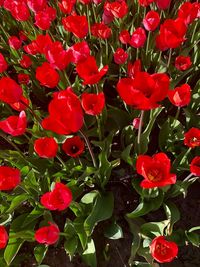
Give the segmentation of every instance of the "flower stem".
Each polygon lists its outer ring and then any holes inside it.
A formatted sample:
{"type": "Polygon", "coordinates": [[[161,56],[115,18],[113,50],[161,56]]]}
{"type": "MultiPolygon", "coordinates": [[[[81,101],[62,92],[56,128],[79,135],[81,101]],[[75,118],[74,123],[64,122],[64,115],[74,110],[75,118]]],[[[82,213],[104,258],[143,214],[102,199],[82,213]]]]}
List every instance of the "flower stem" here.
{"type": "Polygon", "coordinates": [[[169,54],[167,65],[167,70],[169,68],[172,54],[172,49],[170,49],[169,54]]]}
{"type": "Polygon", "coordinates": [[[144,110],[141,111],[139,126],[138,131],[137,144],[138,142],[138,150],[140,154],[140,149],[141,151],[140,146],[141,135],[143,120],[144,114],[144,110]]]}
{"type": "Polygon", "coordinates": [[[148,53],[149,45],[151,32],[149,30],[148,34],[146,48],[146,56],[148,53]]]}
{"type": "Polygon", "coordinates": [[[2,133],[0,133],[0,137],[1,137],[8,143],[17,151],[18,151],[23,158],[25,158],[21,151],[8,137],[2,133]]]}
{"type": "Polygon", "coordinates": [[[89,140],[87,136],[80,130],[79,131],[80,133],[84,139],[88,147],[89,151],[90,154],[93,162],[94,167],[97,168],[97,166],[94,154],[89,140]]]}
{"type": "Polygon", "coordinates": [[[193,173],[191,173],[182,181],[184,182],[189,181],[189,180],[193,175],[193,173]]]}
{"type": "Polygon", "coordinates": [[[177,120],[180,114],[180,107],[178,107],[175,117],[175,120],[177,120]]]}

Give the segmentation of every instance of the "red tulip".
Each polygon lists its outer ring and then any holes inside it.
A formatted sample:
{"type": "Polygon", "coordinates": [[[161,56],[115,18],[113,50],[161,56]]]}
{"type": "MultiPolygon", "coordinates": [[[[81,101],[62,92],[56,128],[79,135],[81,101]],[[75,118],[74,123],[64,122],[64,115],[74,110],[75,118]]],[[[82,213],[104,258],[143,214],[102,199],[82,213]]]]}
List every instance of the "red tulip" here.
{"type": "Polygon", "coordinates": [[[43,194],[40,201],[42,205],[46,208],[50,210],[56,210],[61,211],[66,209],[70,204],[72,200],[72,194],[69,188],[65,185],[59,182],[56,182],[54,188],[51,192],[46,192],[48,193],[43,194]]]}
{"type": "Polygon", "coordinates": [[[134,63],[129,62],[128,65],[127,69],[128,67],[127,73],[128,71],[128,75],[130,78],[134,78],[138,72],[141,72],[141,60],[140,59],[136,60],[134,63]]]}
{"type": "Polygon", "coordinates": [[[200,176],[200,156],[195,156],[197,157],[194,157],[190,165],[190,171],[193,175],[200,176]]]}
{"type": "Polygon", "coordinates": [[[149,31],[154,31],[158,26],[160,22],[160,18],[159,14],[155,11],[149,11],[146,15],[144,19],[143,20],[143,24],[146,30],[149,31]]]}
{"type": "Polygon", "coordinates": [[[27,121],[25,112],[23,111],[21,111],[19,115],[20,116],[10,116],[6,119],[2,121],[0,121],[0,129],[4,131],[4,132],[12,135],[13,136],[18,136],[24,134],[26,130],[27,125],[27,121]]]}
{"type": "Polygon", "coordinates": [[[23,46],[24,51],[28,54],[32,55],[36,55],[38,52],[38,47],[35,41],[32,41],[30,44],[23,46]]]}
{"type": "Polygon", "coordinates": [[[150,252],[153,258],[160,263],[170,262],[177,256],[178,252],[178,247],[176,243],[175,242],[167,241],[164,236],[158,236],[153,239],[151,244],[150,247],[150,252]]]}
{"type": "Polygon", "coordinates": [[[107,39],[111,36],[112,32],[110,28],[102,22],[100,23],[96,23],[92,25],[91,30],[92,35],[98,38],[103,39],[107,39]]]}
{"type": "Polygon", "coordinates": [[[1,73],[7,70],[8,66],[8,65],[2,53],[0,53],[0,73],[1,73]]]}
{"type": "Polygon", "coordinates": [[[146,34],[144,29],[140,27],[136,29],[133,33],[131,37],[130,44],[132,47],[137,48],[143,47],[146,40],[146,34]]]}
{"type": "Polygon", "coordinates": [[[40,11],[44,10],[47,5],[47,0],[27,0],[27,4],[29,8],[30,9],[35,13],[39,12],[40,11]]]}
{"type": "Polygon", "coordinates": [[[23,84],[28,84],[30,80],[30,79],[29,75],[24,73],[20,73],[19,75],[18,73],[18,83],[23,84]]]}
{"type": "Polygon", "coordinates": [[[178,17],[182,19],[183,19],[186,25],[190,24],[198,17],[199,7],[199,6],[197,2],[195,3],[186,2],[182,4],[178,11],[178,17]]]}
{"type": "Polygon", "coordinates": [[[29,106],[29,100],[23,96],[21,96],[20,101],[15,103],[9,104],[13,109],[19,111],[19,112],[27,109],[27,106],[29,106]]]}
{"type": "Polygon", "coordinates": [[[181,56],[176,57],[175,62],[175,66],[178,70],[183,71],[187,70],[192,64],[190,57],[179,55],[181,56]]]}
{"type": "Polygon", "coordinates": [[[0,80],[0,100],[6,103],[11,104],[9,103],[14,103],[19,101],[22,95],[22,89],[15,81],[8,77],[2,77],[0,80]]]}
{"type": "Polygon", "coordinates": [[[71,15],[67,17],[62,19],[62,23],[64,27],[65,30],[73,33],[76,37],[81,38],[85,38],[88,33],[88,24],[86,16],[72,15],[71,15]],[[81,24],[81,28],[80,26],[81,24]]]}
{"type": "Polygon", "coordinates": [[[156,41],[156,45],[158,49],[162,51],[171,48],[176,48],[180,46],[185,40],[185,38],[184,36],[186,32],[187,28],[183,20],[179,18],[175,20],[169,19],[165,20],[165,21],[160,27],[160,34],[157,36],[156,41]]]}
{"type": "Polygon", "coordinates": [[[144,7],[146,7],[150,5],[152,3],[156,1],[154,0],[138,0],[139,4],[144,7]]]}
{"type": "Polygon", "coordinates": [[[175,184],[176,182],[176,176],[175,174],[171,174],[170,171],[171,165],[170,160],[165,153],[158,153],[151,157],[146,155],[139,155],[137,159],[136,165],[136,169],[137,173],[143,176],[144,178],[140,185],[144,188],[149,188],[162,187],[168,185],[175,184]]]}
{"type": "Polygon", "coordinates": [[[19,62],[21,66],[21,67],[25,68],[29,68],[32,64],[32,62],[29,56],[25,55],[23,55],[21,60],[19,62]]]}
{"type": "Polygon", "coordinates": [[[159,106],[158,102],[162,101],[167,95],[169,88],[169,78],[166,74],[160,73],[151,75],[145,72],[137,72],[134,79],[128,78],[124,78],[120,79],[117,85],[117,90],[120,96],[127,105],[132,105],[135,109],[146,110],[155,108],[159,106]]]}
{"type": "Polygon", "coordinates": [[[94,57],[92,56],[88,56],[84,61],[78,62],[77,67],[76,65],[76,70],[79,76],[84,80],[83,84],[85,85],[90,84],[94,84],[98,83],[101,78],[106,74],[108,70],[108,66],[107,65],[105,66],[99,71],[94,57]]]}
{"type": "Polygon", "coordinates": [[[192,148],[199,147],[200,145],[200,129],[198,128],[192,127],[189,131],[184,134],[184,144],[189,147],[192,148]]]}
{"type": "Polygon", "coordinates": [[[63,49],[62,44],[58,41],[55,42],[50,44],[45,48],[45,56],[53,68],[55,68],[59,70],[64,70],[68,65],[71,61],[72,57],[71,54],[71,50],[66,51],[66,50],[63,49]]]}
{"type": "Polygon", "coordinates": [[[44,30],[48,30],[50,27],[53,20],[55,20],[56,16],[56,9],[55,9],[51,7],[46,7],[46,9],[38,12],[35,16],[35,24],[39,29],[44,30]]]}
{"type": "Polygon", "coordinates": [[[164,10],[166,9],[170,6],[171,0],[157,0],[155,1],[156,3],[158,8],[164,10]]]}
{"type": "Polygon", "coordinates": [[[183,84],[182,86],[178,87],[173,90],[169,90],[168,95],[168,97],[171,103],[176,106],[178,107],[182,107],[188,105],[190,103],[191,97],[191,89],[189,85],[187,84],[183,84]]]}
{"type": "Polygon", "coordinates": [[[8,2],[11,8],[9,9],[11,10],[9,10],[14,18],[19,21],[27,21],[29,19],[30,15],[29,9],[28,8],[25,2],[23,1],[8,0],[4,2],[4,8],[5,6],[5,2],[8,2]]]}
{"type": "Polygon", "coordinates": [[[77,96],[75,95],[70,87],[67,88],[67,89],[60,92],[56,93],[53,94],[53,98],[50,103],[49,106],[49,116],[42,121],[42,125],[44,129],[53,131],[54,132],[58,134],[61,134],[66,135],[77,131],[80,130],[83,124],[83,113],[80,102],[77,96]]]}
{"type": "Polygon", "coordinates": [[[115,51],[114,56],[114,62],[117,64],[124,64],[128,58],[128,53],[123,50],[122,48],[119,48],[115,51]]]}
{"type": "Polygon", "coordinates": [[[52,88],[56,87],[58,84],[60,79],[59,75],[54,68],[52,68],[50,64],[46,62],[44,62],[41,67],[37,67],[36,72],[36,78],[40,83],[42,85],[47,87],[52,88]]]}
{"type": "Polygon", "coordinates": [[[20,39],[18,37],[14,36],[10,36],[8,40],[8,43],[11,48],[15,50],[21,49],[20,48],[22,43],[20,39]]]}
{"type": "Polygon", "coordinates": [[[6,247],[8,240],[8,235],[6,230],[5,227],[0,225],[0,249],[2,249],[6,247]]]}
{"type": "Polygon", "coordinates": [[[58,241],[60,232],[58,227],[57,225],[50,222],[49,221],[49,226],[42,227],[38,229],[35,233],[35,240],[39,243],[47,245],[51,245],[56,243],[58,241]]]}
{"type": "Polygon", "coordinates": [[[126,44],[128,44],[130,41],[130,35],[128,31],[126,30],[122,30],[119,35],[119,39],[121,43],[126,44]]]}
{"type": "Polygon", "coordinates": [[[68,156],[75,158],[82,154],[84,150],[84,143],[80,137],[78,136],[74,136],[76,137],[68,138],[66,139],[62,146],[62,148],[68,156]]]}
{"type": "Polygon", "coordinates": [[[71,61],[76,64],[80,61],[85,60],[90,54],[90,49],[87,42],[85,41],[81,41],[83,42],[76,43],[72,46],[70,47],[71,53],[72,51],[71,56],[71,61]]]}
{"type": "MultiPolygon", "coordinates": [[[[50,34],[46,34],[44,35],[37,35],[37,38],[32,42],[36,42],[34,43],[36,44],[38,53],[45,54],[46,50],[50,49],[50,48],[53,43],[53,42],[50,36],[48,35],[50,34]]],[[[57,42],[54,43],[57,44],[57,42]]]]}
{"type": "MultiPolygon", "coordinates": [[[[12,190],[17,186],[20,184],[21,180],[20,170],[18,170],[18,169],[6,166],[0,166],[0,190],[12,190]]],[[[0,239],[1,241],[1,237],[0,239]]]]}
{"type": "Polygon", "coordinates": [[[59,7],[62,12],[69,15],[69,13],[70,15],[76,2],[76,0],[60,0],[62,1],[58,2],[59,7]]]}
{"type": "Polygon", "coordinates": [[[102,111],[105,105],[105,100],[104,93],[102,92],[98,94],[95,94],[83,93],[81,97],[81,103],[84,110],[86,114],[93,115],[99,115],[102,111]]]}
{"type": "Polygon", "coordinates": [[[109,15],[109,13],[113,15],[116,18],[123,18],[128,12],[128,7],[127,3],[123,0],[122,1],[108,2],[107,1],[104,5],[104,11],[106,11],[109,15]]]}
{"type": "Polygon", "coordinates": [[[137,129],[139,129],[140,119],[141,118],[135,118],[133,119],[133,123],[132,123],[134,128],[137,129]]]}
{"type": "Polygon", "coordinates": [[[37,139],[34,143],[34,149],[37,154],[42,158],[52,158],[56,156],[58,149],[58,145],[54,138],[52,137],[44,137],[37,139]]]}

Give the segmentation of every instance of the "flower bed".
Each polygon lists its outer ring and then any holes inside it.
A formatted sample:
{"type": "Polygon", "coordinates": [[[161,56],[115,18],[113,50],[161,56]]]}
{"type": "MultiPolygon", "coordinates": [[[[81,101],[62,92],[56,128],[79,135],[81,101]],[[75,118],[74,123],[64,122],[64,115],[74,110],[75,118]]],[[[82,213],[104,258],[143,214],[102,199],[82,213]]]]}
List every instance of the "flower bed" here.
{"type": "MultiPolygon", "coordinates": [[[[114,264],[118,266],[168,266],[167,263],[178,265],[185,252],[199,247],[200,241],[198,221],[200,217],[194,203],[199,202],[194,189],[199,188],[198,178],[200,174],[200,124],[199,120],[200,88],[199,76],[200,72],[199,33],[200,6],[198,2],[163,0],[105,1],[75,0],[0,0],[1,19],[0,30],[0,107],[1,111],[0,130],[1,149],[0,154],[0,266],[57,266],[52,258],[59,256],[59,266],[66,264],[66,257],[70,261],[69,266],[105,266],[114,264]]],[[[190,263],[200,261],[194,256],[189,259],[190,263]]]]}

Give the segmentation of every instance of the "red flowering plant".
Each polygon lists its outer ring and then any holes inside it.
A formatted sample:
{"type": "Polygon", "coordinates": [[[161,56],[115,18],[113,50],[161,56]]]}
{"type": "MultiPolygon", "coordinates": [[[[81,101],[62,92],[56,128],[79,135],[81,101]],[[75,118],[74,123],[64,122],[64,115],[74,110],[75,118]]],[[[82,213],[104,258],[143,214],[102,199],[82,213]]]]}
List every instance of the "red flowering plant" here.
{"type": "Polygon", "coordinates": [[[189,244],[200,247],[199,228],[199,216],[197,211],[197,224],[191,208],[198,209],[200,165],[200,134],[199,29],[200,6],[198,1],[150,0],[118,1],[104,0],[61,0],[57,1],[37,0],[0,0],[1,21],[0,26],[0,209],[0,266],[91,266],[141,266],[157,267],[173,261],[178,267],[178,260],[184,261],[182,254],[191,254],[189,244]],[[192,198],[196,196],[194,206],[184,207],[192,198]]]}

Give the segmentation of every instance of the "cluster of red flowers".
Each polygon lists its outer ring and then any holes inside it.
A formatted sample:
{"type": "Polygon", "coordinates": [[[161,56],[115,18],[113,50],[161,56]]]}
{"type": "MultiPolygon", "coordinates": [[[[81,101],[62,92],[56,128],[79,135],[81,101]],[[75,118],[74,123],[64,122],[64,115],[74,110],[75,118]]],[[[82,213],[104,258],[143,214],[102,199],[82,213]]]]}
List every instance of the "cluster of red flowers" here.
{"type": "MultiPolygon", "coordinates": [[[[48,106],[48,115],[40,121],[42,129],[53,132],[51,137],[43,133],[42,137],[34,139],[34,150],[37,156],[44,158],[55,158],[59,150],[59,144],[55,135],[70,135],[65,138],[61,146],[66,155],[77,159],[84,151],[85,144],[78,134],[84,124],[84,120],[87,115],[94,116],[100,115],[105,107],[105,96],[103,90],[99,84],[108,76],[112,68],[107,54],[107,61],[99,60],[94,53],[96,46],[91,52],[92,45],[85,39],[98,40],[100,46],[105,43],[106,51],[112,50],[112,64],[123,69],[123,76],[117,81],[116,88],[117,92],[126,105],[141,111],[154,109],[160,107],[165,100],[180,109],[190,104],[192,96],[192,90],[189,84],[184,83],[170,90],[170,77],[169,73],[147,71],[143,71],[142,56],[139,60],[137,52],[145,46],[148,48],[149,38],[153,36],[155,49],[161,54],[164,50],[169,60],[175,48],[180,48],[187,40],[186,36],[191,24],[200,17],[200,5],[197,1],[193,3],[185,2],[179,7],[176,18],[170,19],[163,19],[160,10],[165,10],[170,7],[171,0],[138,0],[139,6],[147,8],[151,5],[151,9],[144,16],[141,24],[134,28],[124,25],[115,32],[112,28],[112,23],[116,24],[132,12],[125,0],[115,1],[104,1],[102,5],[102,12],[97,19],[94,11],[94,23],[90,24],[88,14],[79,14],[75,7],[77,0],[59,0],[58,9],[54,8],[48,0],[0,0],[0,7],[4,8],[16,21],[30,23],[30,17],[34,17],[34,37],[30,37],[28,32],[20,31],[15,35],[8,36],[6,43],[14,54],[19,54],[18,62],[20,69],[17,78],[18,82],[4,73],[9,69],[9,59],[0,52],[0,100],[19,114],[9,116],[0,120],[0,130],[15,137],[26,133],[29,121],[28,111],[32,112],[32,104],[25,87],[35,78],[44,90],[52,91],[52,98],[48,106]],[[59,18],[62,35],[72,40],[71,46],[54,38],[50,31],[59,18]],[[64,75],[70,86],[70,80],[66,71],[69,66],[73,66],[73,72],[81,82],[76,85],[65,88],[61,82],[64,75]],[[115,40],[119,41],[114,47],[108,43],[110,39],[115,40]],[[136,59],[133,63],[130,51],[135,51],[136,59]],[[80,95],[77,95],[77,87],[81,87],[80,95]],[[38,58],[42,59],[40,65],[36,65],[38,58]],[[127,62],[127,66],[120,66],[127,62]],[[96,93],[92,92],[95,87],[96,93]],[[157,7],[155,12],[153,6],[157,7]],[[61,19],[57,14],[61,14],[61,19]]],[[[138,155],[136,162],[136,172],[144,178],[140,185],[144,188],[154,188],[175,184],[177,179],[176,174],[170,172],[171,166],[171,159],[163,152],[152,156],[144,155],[138,155]]],[[[40,204],[45,208],[52,211],[62,211],[68,208],[72,200],[72,193],[68,186],[60,182],[56,182],[51,190],[43,194],[40,199],[40,204]]],[[[154,238],[150,246],[150,251],[154,259],[159,262],[170,262],[179,253],[176,243],[165,240],[163,236],[154,238]]],[[[0,166],[0,190],[5,191],[13,190],[21,183],[21,173],[19,169],[7,166],[0,166]]],[[[55,244],[59,239],[60,230],[55,223],[49,222],[48,226],[41,227],[35,233],[35,239],[40,243],[47,245],[55,244]]],[[[200,147],[200,128],[193,127],[185,131],[183,144],[191,149],[200,147]]],[[[191,57],[184,53],[176,56],[173,64],[178,74],[189,69],[193,63],[191,57]]],[[[200,157],[195,155],[190,164],[190,172],[195,175],[200,175],[200,157]]],[[[5,248],[8,241],[8,235],[4,226],[0,226],[0,248],[5,248]]],[[[87,5],[91,3],[97,5],[101,4],[102,0],[79,0],[80,4],[87,5]]],[[[134,118],[133,127],[137,129],[143,126],[139,118],[134,118]]],[[[166,65],[168,70],[170,59],[166,65]]]]}

